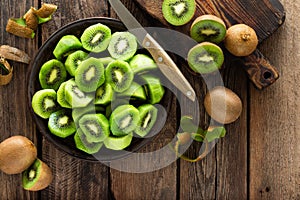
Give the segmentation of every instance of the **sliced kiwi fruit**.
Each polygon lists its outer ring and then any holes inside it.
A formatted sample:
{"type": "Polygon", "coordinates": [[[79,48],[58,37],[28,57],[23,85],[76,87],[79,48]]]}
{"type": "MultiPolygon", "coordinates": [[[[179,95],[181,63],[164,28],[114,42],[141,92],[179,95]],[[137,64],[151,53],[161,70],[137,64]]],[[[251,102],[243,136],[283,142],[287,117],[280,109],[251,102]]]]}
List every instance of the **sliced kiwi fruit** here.
{"type": "Polygon", "coordinates": [[[164,95],[165,91],[164,87],[161,84],[160,79],[154,76],[148,74],[146,75],[142,75],[141,77],[143,80],[145,84],[146,94],[147,94],[149,103],[154,104],[160,102],[164,95]]]}
{"type": "Polygon", "coordinates": [[[81,90],[85,92],[93,92],[104,83],[105,80],[104,67],[103,65],[98,59],[91,57],[82,62],[78,67],[75,72],[75,82],[79,88],[81,90]]]}
{"type": "Polygon", "coordinates": [[[145,91],[143,87],[139,84],[135,82],[132,82],[132,83],[128,89],[121,93],[117,93],[117,98],[128,97],[132,100],[143,100],[143,101],[147,99],[147,96],[145,91]]]}
{"type": "Polygon", "coordinates": [[[108,50],[111,56],[112,57],[119,60],[128,60],[134,56],[137,50],[137,44],[136,37],[132,34],[128,32],[115,32],[112,36],[112,38],[108,47],[108,50]]]}
{"type": "Polygon", "coordinates": [[[130,133],[124,136],[118,137],[110,136],[104,140],[104,144],[107,149],[116,150],[122,150],[129,146],[131,143],[133,136],[133,135],[134,134],[130,133]]]}
{"type": "Polygon", "coordinates": [[[79,89],[79,88],[76,84],[74,79],[69,79],[71,80],[68,80],[65,86],[65,98],[68,103],[73,107],[71,108],[86,107],[93,99],[93,95],[91,94],[86,93],[79,89]]]}
{"type": "Polygon", "coordinates": [[[68,72],[71,76],[75,76],[75,72],[78,67],[79,64],[88,57],[88,53],[85,52],[81,50],[78,50],[70,54],[67,58],[65,62],[65,67],[68,72]]]}
{"type": "Polygon", "coordinates": [[[203,15],[199,17],[193,22],[193,23],[190,30],[190,34],[192,38],[198,42],[202,42],[206,41],[208,42],[217,43],[217,44],[223,41],[226,35],[226,26],[222,19],[214,15],[203,15]]]}
{"type": "Polygon", "coordinates": [[[128,89],[130,86],[134,78],[134,74],[130,67],[130,66],[127,62],[119,60],[115,60],[108,65],[105,71],[105,77],[107,82],[111,85],[115,92],[122,92],[128,89]]]}
{"type": "Polygon", "coordinates": [[[63,82],[60,86],[58,90],[57,91],[57,101],[60,106],[64,108],[72,108],[72,106],[66,101],[65,96],[65,88],[66,82],[63,82]]]}
{"type": "Polygon", "coordinates": [[[22,173],[22,185],[25,190],[34,191],[38,191],[44,189],[49,186],[53,179],[53,177],[51,169],[50,170],[49,166],[39,159],[36,159],[32,165],[22,173]]]}
{"type": "Polygon", "coordinates": [[[66,57],[73,52],[82,48],[82,45],[80,41],[76,36],[72,35],[66,35],[62,37],[57,44],[53,52],[54,56],[59,60],[61,60],[66,57]]]}
{"type": "Polygon", "coordinates": [[[65,138],[75,133],[76,131],[76,127],[71,115],[71,112],[67,110],[63,109],[52,113],[49,118],[48,123],[48,127],[51,133],[59,137],[64,138],[65,138]]]}
{"type": "Polygon", "coordinates": [[[100,52],[105,51],[107,48],[111,39],[111,31],[109,27],[103,24],[99,23],[90,26],[84,30],[83,34],[82,34],[80,39],[82,43],[84,49],[88,50],[88,51],[97,53],[100,52]]]}
{"type": "Polygon", "coordinates": [[[72,117],[76,125],[78,124],[79,120],[83,115],[88,114],[105,113],[105,111],[106,111],[104,107],[97,105],[93,105],[95,104],[91,103],[85,107],[77,108],[73,108],[72,111],[72,117]]]}
{"type": "Polygon", "coordinates": [[[195,0],[164,0],[162,6],[162,12],[164,17],[167,22],[175,26],[180,26],[185,24],[189,22],[193,17],[195,13],[196,9],[196,5],[195,0]]]}
{"type": "Polygon", "coordinates": [[[208,42],[202,42],[191,49],[188,54],[187,60],[189,65],[192,70],[198,73],[203,74],[207,74],[216,71],[221,68],[224,61],[224,55],[222,49],[218,46],[212,43],[208,42]]]}
{"type": "Polygon", "coordinates": [[[100,151],[100,150],[103,145],[103,143],[101,142],[97,143],[93,142],[88,142],[86,139],[86,135],[82,132],[83,131],[79,128],[75,134],[74,137],[75,144],[78,149],[85,152],[85,153],[90,154],[94,154],[100,151]]]}
{"type": "Polygon", "coordinates": [[[138,107],[140,117],[136,128],[134,132],[138,135],[142,137],[144,137],[150,132],[156,121],[158,111],[156,107],[150,104],[145,104],[138,107]]]}
{"type": "Polygon", "coordinates": [[[89,142],[102,142],[105,138],[109,136],[110,132],[109,126],[109,122],[106,117],[102,114],[86,114],[82,116],[79,121],[79,126],[82,131],[86,136],[86,140],[89,142]]]}
{"type": "Polygon", "coordinates": [[[57,90],[61,84],[63,82],[66,80],[67,74],[64,64],[58,60],[54,59],[52,59],[43,64],[39,72],[39,80],[40,84],[43,89],[52,89],[57,90]]]}
{"type": "Polygon", "coordinates": [[[134,73],[140,73],[149,71],[155,69],[157,69],[157,66],[154,60],[150,57],[146,55],[142,54],[137,54],[131,59],[129,63],[131,68],[132,69],[134,73]]]}
{"type": "Polygon", "coordinates": [[[115,98],[117,99],[112,100],[110,104],[107,105],[105,112],[105,116],[108,118],[109,118],[111,114],[114,109],[121,105],[127,105],[129,104],[129,100],[127,99],[119,98],[115,98]]]}
{"type": "Polygon", "coordinates": [[[112,101],[113,95],[113,91],[112,87],[109,83],[105,83],[99,87],[96,91],[95,94],[95,98],[94,103],[98,105],[105,105],[112,101]]]}
{"type": "Polygon", "coordinates": [[[50,117],[51,114],[59,109],[59,107],[56,100],[57,98],[57,93],[52,89],[44,89],[39,91],[38,91],[33,95],[32,102],[32,106],[33,110],[36,114],[42,118],[46,119],[50,117]]]}
{"type": "Polygon", "coordinates": [[[104,58],[99,58],[99,61],[105,66],[103,67],[107,67],[107,65],[111,62],[115,60],[114,58],[110,57],[102,57],[104,58]]]}
{"type": "Polygon", "coordinates": [[[136,127],[139,120],[139,112],[137,108],[136,108],[132,105],[121,105],[114,109],[110,116],[109,123],[110,121],[110,128],[113,135],[118,136],[122,136],[130,133],[133,132],[136,127]]]}

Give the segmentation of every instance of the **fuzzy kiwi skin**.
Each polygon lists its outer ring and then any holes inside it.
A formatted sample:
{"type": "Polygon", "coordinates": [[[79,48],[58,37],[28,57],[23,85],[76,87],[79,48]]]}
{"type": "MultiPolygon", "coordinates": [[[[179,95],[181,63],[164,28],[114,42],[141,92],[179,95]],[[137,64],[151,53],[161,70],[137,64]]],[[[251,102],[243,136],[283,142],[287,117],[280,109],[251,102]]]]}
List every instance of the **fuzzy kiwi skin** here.
{"type": "Polygon", "coordinates": [[[22,172],[28,168],[35,160],[37,156],[37,149],[33,143],[27,138],[23,136],[17,135],[18,136],[13,136],[7,139],[0,143],[0,168],[4,173],[9,174],[17,174],[22,172]]]}

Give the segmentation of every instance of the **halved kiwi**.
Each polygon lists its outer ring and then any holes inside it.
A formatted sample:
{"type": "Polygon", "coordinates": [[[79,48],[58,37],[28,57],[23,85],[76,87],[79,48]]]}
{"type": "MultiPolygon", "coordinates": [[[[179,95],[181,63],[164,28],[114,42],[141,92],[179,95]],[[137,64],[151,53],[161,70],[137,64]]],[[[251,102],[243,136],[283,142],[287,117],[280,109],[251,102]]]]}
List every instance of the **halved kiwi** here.
{"type": "Polygon", "coordinates": [[[132,82],[132,83],[128,89],[121,93],[116,93],[116,98],[128,97],[129,98],[132,100],[141,100],[145,101],[147,98],[146,92],[145,91],[143,87],[139,84],[135,82],[132,82]]]}
{"type": "Polygon", "coordinates": [[[134,56],[137,50],[137,44],[136,37],[132,34],[128,32],[115,32],[112,36],[110,43],[108,47],[108,50],[111,56],[112,57],[119,60],[128,60],[134,56]]]}
{"type": "Polygon", "coordinates": [[[131,68],[132,69],[134,73],[138,73],[145,72],[155,69],[157,69],[157,66],[154,60],[148,56],[143,54],[137,54],[131,59],[129,63],[131,68]]]}
{"type": "Polygon", "coordinates": [[[109,103],[110,102],[111,102],[113,95],[113,90],[110,84],[109,83],[105,83],[99,87],[96,91],[95,94],[95,98],[94,103],[98,105],[98,104],[101,105],[105,105],[109,103]]]}
{"type": "Polygon", "coordinates": [[[76,131],[76,127],[71,115],[71,112],[67,110],[63,109],[53,113],[50,115],[48,123],[48,127],[51,133],[59,137],[64,138],[65,138],[75,133],[76,131]]]}
{"type": "Polygon", "coordinates": [[[118,137],[110,136],[104,140],[104,144],[107,149],[116,150],[122,150],[129,146],[131,143],[133,136],[133,134],[131,133],[124,136],[118,137]]]}
{"type": "Polygon", "coordinates": [[[146,92],[147,94],[149,103],[154,104],[159,103],[163,97],[165,92],[164,88],[161,84],[160,79],[154,76],[147,74],[148,75],[143,75],[140,77],[144,80],[146,92]]]}
{"type": "Polygon", "coordinates": [[[88,57],[88,53],[85,52],[81,50],[78,50],[70,54],[67,58],[65,62],[65,67],[67,71],[68,71],[71,76],[75,76],[75,72],[78,67],[79,64],[88,57]]]}
{"type": "Polygon", "coordinates": [[[109,83],[111,85],[115,92],[122,92],[128,89],[130,86],[134,78],[134,74],[129,65],[127,62],[119,60],[115,60],[108,65],[105,71],[105,76],[107,83],[109,83]]]}
{"type": "Polygon", "coordinates": [[[66,101],[65,96],[65,88],[66,82],[63,82],[60,86],[58,90],[57,91],[57,101],[60,106],[66,108],[72,108],[72,106],[66,101]]]}
{"type": "Polygon", "coordinates": [[[53,52],[54,56],[59,60],[61,60],[66,57],[73,52],[82,48],[82,45],[80,41],[76,36],[72,35],[66,35],[62,37],[57,44],[53,52]]]}
{"type": "Polygon", "coordinates": [[[82,132],[83,131],[79,128],[75,134],[74,137],[75,144],[78,149],[85,152],[85,153],[90,154],[94,154],[100,151],[100,150],[103,145],[103,143],[101,142],[96,143],[94,142],[88,142],[86,139],[86,135],[82,132]]]}
{"type": "Polygon", "coordinates": [[[218,17],[214,15],[203,15],[199,17],[198,17],[193,23],[190,30],[190,34],[192,38],[198,42],[203,42],[205,41],[215,43],[219,43],[224,40],[224,39],[226,35],[226,26],[223,20],[218,17]]]}
{"type": "Polygon", "coordinates": [[[136,127],[139,120],[139,112],[137,108],[136,108],[132,105],[121,105],[114,109],[110,116],[109,123],[110,121],[110,128],[113,135],[118,136],[122,136],[130,133],[135,130],[136,127]]]}
{"type": "Polygon", "coordinates": [[[59,109],[59,107],[56,100],[57,99],[57,95],[54,89],[44,89],[39,91],[38,91],[33,95],[32,102],[31,102],[33,110],[36,114],[42,118],[46,119],[50,117],[51,114],[59,109]]]}
{"type": "Polygon", "coordinates": [[[138,121],[136,129],[134,131],[136,134],[142,137],[146,136],[151,130],[155,123],[157,118],[157,115],[158,111],[156,107],[150,104],[145,104],[138,107],[139,113],[139,121],[138,121]]]}
{"type": "Polygon", "coordinates": [[[162,5],[162,9],[163,15],[166,20],[166,21],[175,26],[180,26],[185,24],[189,22],[193,17],[195,13],[196,9],[196,5],[195,0],[164,0],[162,5]]]}
{"type": "Polygon", "coordinates": [[[61,84],[63,82],[66,80],[67,74],[64,64],[58,60],[54,59],[52,59],[43,64],[39,72],[39,80],[40,84],[43,89],[52,89],[57,90],[61,84]]]}
{"type": "Polygon", "coordinates": [[[82,62],[78,67],[75,72],[75,82],[79,89],[85,92],[93,92],[104,83],[105,79],[104,70],[104,66],[98,59],[91,57],[82,62]]]}
{"type": "Polygon", "coordinates": [[[84,49],[88,50],[88,51],[97,53],[106,50],[108,46],[111,39],[111,31],[109,27],[103,24],[99,23],[90,26],[84,30],[84,31],[80,38],[84,49]]]}
{"type": "Polygon", "coordinates": [[[187,60],[189,65],[192,70],[198,73],[203,74],[207,74],[216,71],[221,68],[224,61],[224,55],[222,49],[218,46],[212,43],[208,42],[202,42],[191,49],[188,54],[187,60]]]}

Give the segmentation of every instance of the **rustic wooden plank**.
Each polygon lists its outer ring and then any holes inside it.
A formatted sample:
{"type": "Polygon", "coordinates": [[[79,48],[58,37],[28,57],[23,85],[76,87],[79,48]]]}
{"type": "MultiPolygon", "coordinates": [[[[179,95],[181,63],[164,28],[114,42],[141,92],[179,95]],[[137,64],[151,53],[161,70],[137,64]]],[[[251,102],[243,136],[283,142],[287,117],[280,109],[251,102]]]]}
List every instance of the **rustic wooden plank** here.
{"type": "MultiPolygon", "coordinates": [[[[46,140],[43,140],[42,147],[43,158],[49,165],[52,169],[54,174],[54,179],[51,185],[45,190],[41,191],[41,197],[44,199],[107,199],[108,195],[108,167],[100,163],[92,163],[74,158],[62,152],[56,148],[46,140]]],[[[66,0],[56,1],[52,0],[47,2],[58,5],[58,9],[54,15],[53,20],[44,25],[42,29],[41,36],[43,42],[54,32],[62,26],[72,21],[87,17],[102,16],[108,16],[108,7],[106,1],[101,1],[96,3],[92,0],[72,1],[66,0]]]]}
{"type": "MultiPolygon", "coordinates": [[[[36,133],[32,118],[28,111],[27,90],[27,72],[30,70],[28,65],[15,62],[9,61],[14,68],[14,73],[12,81],[7,86],[0,86],[0,118],[1,122],[0,131],[1,132],[0,141],[14,135],[22,135],[27,137],[37,145],[38,143],[35,133],[36,133]]],[[[18,0],[14,1],[4,0],[0,4],[0,44],[6,44],[20,49],[26,52],[32,57],[37,48],[37,38],[33,39],[29,39],[19,38],[6,32],[5,29],[8,18],[13,17],[19,18],[32,6],[37,6],[38,2],[37,0],[25,1],[18,0]]],[[[22,189],[21,174],[13,175],[7,175],[0,171],[0,177],[1,181],[0,188],[0,193],[1,199],[33,199],[37,197],[38,193],[29,192],[22,189]]]]}
{"type": "Polygon", "coordinates": [[[250,199],[300,199],[300,148],[299,121],[300,123],[299,110],[300,112],[299,89],[300,86],[299,81],[300,76],[299,65],[300,60],[299,49],[300,29],[298,25],[295,21],[299,16],[300,6],[287,0],[281,0],[287,11],[287,16],[286,23],[271,37],[263,44],[261,48],[265,55],[269,57],[279,68],[282,79],[262,93],[251,88],[250,111],[250,172],[250,199]]]}

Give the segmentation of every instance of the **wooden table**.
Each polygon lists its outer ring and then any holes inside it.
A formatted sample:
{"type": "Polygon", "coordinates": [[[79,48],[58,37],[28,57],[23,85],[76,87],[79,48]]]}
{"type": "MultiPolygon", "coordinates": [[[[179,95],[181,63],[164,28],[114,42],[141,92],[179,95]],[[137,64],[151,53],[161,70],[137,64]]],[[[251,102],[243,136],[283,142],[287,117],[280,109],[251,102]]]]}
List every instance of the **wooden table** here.
{"type": "MultiPolygon", "coordinates": [[[[29,66],[12,62],[15,70],[13,80],[9,85],[0,87],[0,137],[1,141],[10,136],[20,134],[32,139],[39,149],[38,156],[52,168],[54,176],[52,184],[46,189],[40,192],[29,192],[22,189],[20,175],[7,175],[1,172],[0,199],[173,199],[300,199],[300,114],[300,89],[300,71],[299,67],[300,59],[300,30],[298,20],[300,16],[300,0],[292,1],[282,0],[287,16],[285,23],[280,29],[262,44],[259,48],[272,62],[279,69],[281,77],[275,84],[263,91],[256,90],[246,76],[245,72],[237,66],[232,66],[224,71],[225,85],[237,93],[243,101],[243,113],[239,120],[232,124],[226,126],[228,133],[202,161],[194,163],[178,160],[165,168],[152,172],[139,174],[120,172],[100,163],[92,163],[76,159],[60,151],[41,136],[36,127],[28,107],[27,94],[27,75],[31,70],[29,66]]],[[[36,0],[27,1],[19,0],[2,0],[0,13],[1,17],[0,35],[1,44],[7,44],[24,50],[33,58],[37,50],[52,33],[62,26],[74,20],[94,16],[117,17],[105,0],[80,0],[76,1],[66,0],[49,0],[46,2],[56,4],[59,8],[50,22],[41,26],[34,39],[27,39],[19,38],[5,32],[5,27],[9,17],[19,17],[32,6],[39,7],[42,1],[36,0]]],[[[166,139],[174,137],[177,121],[175,108],[169,115],[170,120],[162,132],[164,136],[146,146],[142,151],[149,151],[161,147],[166,139]]],[[[130,0],[122,0],[143,25],[160,25],[143,12],[130,0]]],[[[183,73],[187,76],[202,98],[202,87],[197,84],[197,78],[190,75],[184,68],[183,73]]],[[[169,102],[176,106],[176,99],[172,98],[169,102]]]]}

